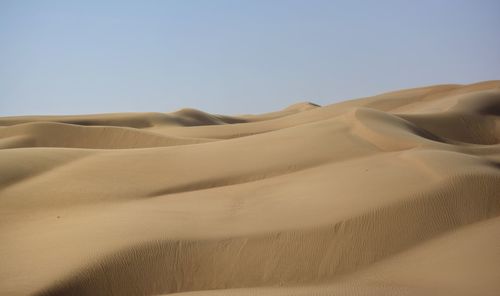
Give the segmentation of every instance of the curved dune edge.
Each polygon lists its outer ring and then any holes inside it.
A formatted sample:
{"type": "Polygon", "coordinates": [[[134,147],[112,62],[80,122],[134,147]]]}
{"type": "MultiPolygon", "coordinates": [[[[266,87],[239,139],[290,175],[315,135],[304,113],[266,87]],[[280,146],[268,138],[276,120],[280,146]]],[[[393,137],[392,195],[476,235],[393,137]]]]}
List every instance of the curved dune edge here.
{"type": "Polygon", "coordinates": [[[496,199],[500,188],[500,176],[493,178],[489,176],[461,176],[447,182],[433,192],[410,198],[404,202],[396,204],[332,225],[309,230],[272,233],[255,237],[231,238],[219,240],[191,240],[157,241],[123,250],[99,260],[97,264],[81,271],[73,277],[40,295],[136,294],[152,294],[195,290],[286,285],[322,281],[378,261],[436,236],[471,223],[500,216],[500,202],[496,199]],[[136,271],[148,270],[143,275],[136,271]]]}
{"type": "Polygon", "coordinates": [[[280,111],[257,115],[223,116],[185,108],[172,113],[134,113],[93,115],[0,117],[0,295],[13,295],[219,295],[500,295],[500,130],[500,81],[489,81],[468,85],[442,85],[398,91],[321,107],[312,103],[298,103],[280,111]]]}

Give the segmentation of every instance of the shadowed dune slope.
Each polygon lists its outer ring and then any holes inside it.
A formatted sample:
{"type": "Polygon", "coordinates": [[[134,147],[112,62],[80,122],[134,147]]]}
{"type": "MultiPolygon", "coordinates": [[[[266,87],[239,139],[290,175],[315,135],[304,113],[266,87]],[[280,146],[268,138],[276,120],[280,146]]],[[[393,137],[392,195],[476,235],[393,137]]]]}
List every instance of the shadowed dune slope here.
{"type": "Polygon", "coordinates": [[[441,85],[405,90],[324,106],[301,102],[279,111],[256,115],[223,116],[186,108],[172,113],[134,113],[91,115],[0,117],[0,295],[416,295],[500,295],[500,88],[500,81],[489,81],[468,85],[441,85]]]}

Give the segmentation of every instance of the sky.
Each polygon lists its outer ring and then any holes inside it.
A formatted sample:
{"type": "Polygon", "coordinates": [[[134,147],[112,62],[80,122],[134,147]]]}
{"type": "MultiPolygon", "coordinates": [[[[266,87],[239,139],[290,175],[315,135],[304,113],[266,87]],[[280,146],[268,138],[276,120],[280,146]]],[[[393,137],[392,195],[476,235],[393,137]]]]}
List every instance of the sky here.
{"type": "Polygon", "coordinates": [[[169,112],[188,107],[220,114],[240,114],[276,111],[296,102],[309,101],[323,105],[398,89],[445,83],[471,83],[486,80],[500,79],[500,0],[434,0],[362,1],[226,0],[105,1],[99,0],[63,1],[0,0],[0,116],[38,114],[77,114],[123,112],[169,112]]]}

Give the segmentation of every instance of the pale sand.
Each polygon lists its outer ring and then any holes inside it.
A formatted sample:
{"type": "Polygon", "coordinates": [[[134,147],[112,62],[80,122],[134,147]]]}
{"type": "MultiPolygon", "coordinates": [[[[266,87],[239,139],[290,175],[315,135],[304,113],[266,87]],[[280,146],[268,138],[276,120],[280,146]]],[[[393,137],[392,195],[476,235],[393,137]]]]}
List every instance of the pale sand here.
{"type": "Polygon", "coordinates": [[[187,109],[172,113],[137,113],[67,116],[0,117],[0,295],[144,295],[177,293],[187,295],[500,295],[500,80],[469,85],[443,85],[399,91],[321,107],[308,103],[296,104],[281,111],[259,115],[223,116],[187,109]]]}

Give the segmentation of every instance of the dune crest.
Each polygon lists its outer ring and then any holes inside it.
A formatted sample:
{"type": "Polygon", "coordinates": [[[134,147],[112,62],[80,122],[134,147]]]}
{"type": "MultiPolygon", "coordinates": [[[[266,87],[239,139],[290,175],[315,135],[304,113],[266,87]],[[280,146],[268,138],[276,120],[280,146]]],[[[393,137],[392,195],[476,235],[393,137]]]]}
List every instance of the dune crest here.
{"type": "Polygon", "coordinates": [[[404,90],[323,106],[307,102],[295,104],[279,111],[257,115],[230,116],[213,114],[194,109],[183,109],[170,113],[126,113],[62,116],[0,117],[0,295],[423,295],[500,295],[500,81],[487,81],[468,85],[440,85],[404,90]]]}

